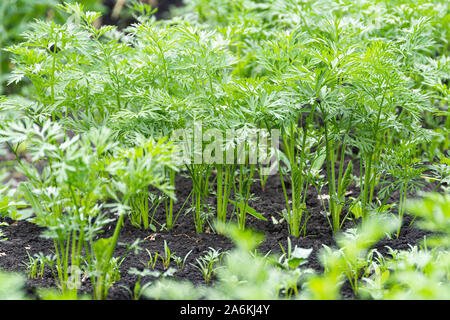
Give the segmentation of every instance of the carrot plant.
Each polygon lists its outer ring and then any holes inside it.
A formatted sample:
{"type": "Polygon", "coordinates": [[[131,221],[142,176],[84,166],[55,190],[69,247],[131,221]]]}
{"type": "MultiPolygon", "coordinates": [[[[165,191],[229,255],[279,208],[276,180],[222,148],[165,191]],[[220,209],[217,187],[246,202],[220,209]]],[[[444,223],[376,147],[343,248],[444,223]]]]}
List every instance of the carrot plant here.
{"type": "Polygon", "coordinates": [[[248,167],[244,165],[240,165],[239,169],[238,169],[236,174],[238,182],[238,186],[234,185],[234,191],[235,201],[231,202],[235,205],[236,217],[238,225],[241,229],[245,229],[246,216],[248,212],[255,211],[249,207],[249,201],[251,196],[250,189],[252,184],[255,171],[255,165],[250,164],[248,167]]]}
{"type": "Polygon", "coordinates": [[[353,290],[358,293],[358,283],[360,282],[361,270],[366,270],[375,251],[370,250],[371,246],[384,237],[386,233],[391,233],[396,229],[398,222],[393,218],[379,215],[377,216],[371,216],[365,220],[355,229],[349,230],[349,233],[340,233],[335,236],[340,249],[333,249],[325,246],[320,255],[321,262],[325,269],[324,274],[313,274],[306,282],[305,289],[301,296],[310,299],[335,299],[340,296],[339,290],[343,283],[343,278],[347,278],[349,281],[353,290]]]}
{"type": "MultiPolygon", "coordinates": [[[[421,214],[431,231],[446,232],[445,201],[440,198],[425,199],[409,212],[408,197],[423,187],[423,179],[438,180],[435,191],[448,191],[448,121],[449,25],[448,4],[442,0],[353,1],[351,6],[341,1],[317,1],[191,0],[175,11],[179,16],[157,21],[148,5],[135,3],[136,23],[122,30],[97,24],[101,15],[72,2],[53,8],[58,19],[34,20],[22,35],[22,40],[2,50],[11,60],[9,65],[0,60],[1,71],[13,66],[8,82],[12,90],[24,85],[22,96],[0,97],[0,149],[15,155],[15,170],[26,178],[22,182],[0,185],[0,214],[15,219],[26,219],[45,228],[43,236],[53,240],[53,255],[28,256],[29,275],[35,277],[50,267],[63,295],[77,298],[81,278],[90,277],[96,299],[105,298],[111,285],[118,279],[122,258],[114,255],[121,229],[127,218],[132,225],[155,231],[156,224],[172,232],[181,213],[191,212],[196,233],[210,230],[231,235],[239,247],[225,258],[224,268],[217,269],[218,287],[206,291],[214,297],[249,298],[285,297],[336,298],[343,279],[347,279],[356,294],[376,289],[376,296],[401,297],[399,287],[406,286],[416,293],[422,288],[410,280],[425,274],[432,276],[431,287],[444,295],[442,288],[434,285],[443,279],[427,261],[425,268],[403,268],[404,261],[423,256],[425,261],[438,260],[439,270],[446,263],[445,250],[400,253],[384,264],[376,262],[369,250],[376,240],[393,230],[399,238],[401,225],[382,218],[385,213],[394,213],[402,222],[406,213],[421,214]],[[249,216],[266,221],[264,215],[253,210],[255,181],[259,180],[263,193],[269,180],[261,153],[275,156],[276,179],[280,178],[285,209],[280,214],[291,236],[307,236],[307,223],[310,216],[309,199],[317,190],[339,249],[329,249],[321,255],[325,271],[323,275],[311,274],[301,268],[311,251],[288,247],[273,265],[244,249],[255,249],[258,236],[247,233],[246,222],[249,216]],[[176,174],[185,171],[193,186],[181,207],[176,204],[176,174]],[[340,233],[350,213],[363,227],[340,233]],[[115,226],[112,237],[101,237],[101,230],[110,225],[115,226]],[[186,151],[183,161],[175,161],[174,148],[186,151]],[[241,268],[242,261],[255,266],[251,274],[241,268]],[[254,286],[243,288],[241,280],[254,281],[254,286]],[[155,221],[157,210],[163,210],[163,221],[155,221]],[[267,132],[267,136],[252,136],[257,130],[267,132]],[[232,220],[238,223],[236,229],[226,225],[232,220]],[[269,143],[280,140],[280,149],[269,143]],[[391,203],[398,193],[398,204],[391,203]]],[[[175,258],[165,243],[165,253],[150,255],[145,267],[154,269],[160,256],[166,269],[174,258],[181,269],[187,259],[175,258]]],[[[0,3],[0,28],[11,21],[7,11],[28,13],[21,1],[0,3]]],[[[220,253],[212,252],[196,264],[209,282],[220,253]]],[[[132,297],[137,298],[142,294],[141,279],[154,272],[131,270],[139,278],[132,297]]],[[[10,35],[2,32],[0,44],[8,43],[10,35]]],[[[437,241],[447,247],[444,239],[433,239],[428,245],[437,241]]],[[[6,79],[0,74],[0,92],[6,79]]]]}
{"type": "Polygon", "coordinates": [[[189,172],[193,183],[193,192],[191,198],[191,211],[193,212],[195,229],[197,233],[204,232],[208,219],[210,215],[210,209],[206,199],[209,193],[209,180],[211,173],[211,167],[208,165],[201,165],[193,164],[187,166],[189,172]]]}
{"type": "MultiPolygon", "coordinates": [[[[146,190],[132,197],[130,201],[132,210],[129,215],[131,223],[135,226],[139,228],[142,226],[144,229],[148,229],[149,227],[154,231],[156,231],[156,227],[154,224],[154,216],[157,210],[163,199],[161,195],[150,193],[146,190]],[[151,214],[150,220],[148,219],[151,214]],[[151,207],[148,207],[150,203],[151,207]]],[[[173,197],[171,199],[173,202],[173,197]]]]}
{"type": "MultiPolygon", "coordinates": [[[[355,2],[351,7],[340,1],[212,1],[192,0],[171,20],[155,20],[147,8],[136,4],[135,8],[143,14],[136,23],[121,31],[112,26],[98,26],[99,13],[84,11],[80,4],[58,5],[59,10],[70,16],[65,23],[36,20],[23,35],[23,41],[6,48],[14,67],[8,84],[28,83],[22,97],[0,97],[0,143],[16,157],[16,170],[27,178],[16,187],[0,188],[0,213],[15,219],[26,219],[46,228],[44,236],[53,240],[55,275],[62,293],[76,297],[81,273],[87,270],[94,287],[94,298],[105,298],[117,275],[121,260],[114,255],[121,229],[127,216],[132,226],[155,229],[157,224],[172,232],[180,213],[191,211],[196,232],[205,232],[209,223],[213,231],[227,233],[226,223],[235,219],[240,233],[245,234],[248,215],[263,220],[267,219],[250,206],[257,200],[251,192],[258,178],[264,193],[269,179],[262,162],[275,157],[285,208],[281,213],[290,234],[296,237],[305,236],[309,217],[308,198],[318,190],[333,233],[338,234],[350,212],[362,222],[364,228],[385,211],[392,211],[391,195],[400,194],[397,214],[401,221],[406,213],[408,194],[419,189],[425,173],[424,155],[431,162],[441,159],[440,166],[433,167],[439,175],[441,190],[448,179],[446,146],[448,127],[448,6],[442,1],[355,2]],[[193,184],[188,197],[176,213],[176,174],[185,171],[193,184]],[[115,223],[113,236],[99,239],[101,228],[115,223]],[[165,221],[155,221],[156,209],[163,209],[165,221]],[[180,161],[175,156],[175,148],[185,154],[180,161]],[[258,131],[266,131],[266,135],[253,136],[258,131]],[[280,149],[271,143],[280,141],[280,149]]],[[[367,268],[367,246],[359,243],[360,238],[371,243],[381,236],[384,227],[376,232],[367,227],[374,240],[355,233],[345,239],[339,236],[340,254],[330,249],[325,275],[311,278],[308,284],[310,297],[334,297],[343,273],[358,293],[360,271],[367,268]],[[329,279],[335,288],[328,293],[322,286],[329,279]]],[[[259,284],[270,287],[270,296],[298,294],[299,266],[295,250],[289,255],[287,251],[277,267],[291,272],[286,278],[257,259],[258,269],[284,281],[259,284]]],[[[238,258],[254,262],[246,253],[236,251],[235,258],[227,261],[230,270],[222,272],[222,280],[234,279],[238,258]]],[[[199,260],[200,270],[210,278],[209,260],[199,260]]],[[[167,269],[172,256],[168,247],[162,258],[167,269]]],[[[39,262],[31,257],[30,268],[35,276],[39,262]]],[[[158,258],[151,257],[145,267],[154,267],[158,258]]]]}
{"type": "MultiPolygon", "coordinates": [[[[53,0],[44,1],[4,0],[0,7],[0,30],[2,30],[2,34],[0,38],[0,47],[5,48],[10,45],[21,41],[21,34],[26,31],[34,18],[47,16],[46,20],[55,20],[59,22],[63,21],[68,17],[65,13],[54,9],[58,2],[53,0]]],[[[7,52],[0,52],[0,94],[10,91],[17,92],[19,88],[5,87],[11,67],[8,60],[10,56],[7,52]]],[[[89,0],[84,2],[85,8],[89,10],[101,10],[105,9],[99,0],[89,0]]],[[[68,2],[74,3],[76,1],[69,0],[68,2]]]]}
{"type": "Polygon", "coordinates": [[[218,226],[221,225],[225,225],[227,217],[228,206],[230,202],[230,196],[232,188],[234,184],[234,179],[235,165],[224,165],[218,164],[216,167],[217,172],[216,185],[217,185],[216,192],[216,196],[217,200],[216,203],[216,229],[219,233],[223,233],[218,226]]]}
{"type": "Polygon", "coordinates": [[[363,297],[373,299],[444,299],[450,296],[450,286],[448,285],[449,271],[448,267],[449,259],[448,249],[450,244],[448,234],[450,217],[449,204],[449,194],[427,193],[420,199],[411,199],[406,202],[406,211],[420,218],[420,220],[415,220],[416,225],[425,230],[434,231],[434,236],[426,237],[417,245],[405,250],[394,250],[389,247],[389,256],[378,259],[370,268],[374,271],[364,277],[364,284],[360,289],[363,297]]]}
{"type": "Polygon", "coordinates": [[[159,172],[164,169],[163,162],[170,163],[170,150],[161,143],[142,142],[140,147],[129,149],[117,149],[113,152],[117,145],[108,141],[111,132],[106,129],[94,130],[82,138],[76,136],[64,141],[64,129],[57,124],[47,121],[41,127],[29,121],[18,122],[1,133],[3,141],[29,141],[31,158],[34,163],[48,162],[46,169],[40,172],[32,164],[20,161],[17,169],[28,177],[28,181],[19,183],[18,191],[23,199],[33,209],[34,215],[30,220],[39,225],[47,228],[43,235],[53,240],[56,263],[57,278],[62,292],[76,292],[79,285],[80,275],[75,274],[82,269],[82,263],[86,258],[89,266],[95,262],[96,274],[92,279],[94,286],[98,285],[100,289],[95,294],[95,298],[104,298],[107,291],[103,291],[103,280],[112,270],[110,265],[120,229],[129,207],[131,197],[151,185],[158,187],[166,192],[170,192],[159,172]],[[102,209],[108,207],[104,202],[111,198],[115,199],[119,204],[108,206],[118,215],[115,233],[111,238],[94,239],[102,227],[116,220],[108,217],[102,209]]]}

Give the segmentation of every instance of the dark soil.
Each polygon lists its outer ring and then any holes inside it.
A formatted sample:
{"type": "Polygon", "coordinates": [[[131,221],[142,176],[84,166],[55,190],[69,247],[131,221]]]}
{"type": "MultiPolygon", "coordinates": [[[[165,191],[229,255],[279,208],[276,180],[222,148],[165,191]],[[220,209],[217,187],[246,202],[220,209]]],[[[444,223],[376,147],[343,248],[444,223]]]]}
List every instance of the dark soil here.
{"type": "MultiPolygon", "coordinates": [[[[122,7],[120,16],[115,18],[112,14],[118,0],[103,0],[103,4],[105,7],[105,11],[102,17],[102,25],[116,25],[120,30],[130,25],[136,21],[131,15],[126,12],[126,7],[124,6],[122,7]]],[[[167,17],[172,6],[181,6],[183,2],[182,0],[140,0],[140,1],[151,5],[151,7],[157,9],[155,16],[158,19],[163,19],[167,17]]]]}
{"type": "MultiPolygon", "coordinates": [[[[131,244],[138,238],[145,240],[139,246],[149,249],[153,253],[164,253],[164,239],[171,251],[182,258],[191,250],[184,269],[175,273],[176,278],[182,280],[189,280],[197,285],[204,283],[200,271],[190,265],[206,251],[211,247],[225,251],[232,249],[233,245],[231,241],[223,236],[209,232],[199,234],[195,233],[192,213],[185,215],[180,215],[173,230],[153,232],[149,230],[140,230],[134,227],[127,220],[120,234],[119,242],[131,244]]],[[[279,213],[284,207],[281,183],[278,175],[269,177],[264,193],[262,192],[259,182],[255,182],[252,191],[258,199],[251,202],[251,206],[267,218],[267,222],[248,216],[247,223],[248,227],[265,233],[265,241],[258,247],[261,253],[281,253],[279,244],[287,246],[288,231],[285,223],[275,225],[271,221],[271,215],[278,220],[280,217],[279,213]]],[[[27,252],[31,255],[41,252],[48,254],[53,250],[53,242],[39,237],[43,229],[31,223],[23,221],[15,222],[8,220],[10,226],[2,228],[8,239],[0,244],[0,269],[11,271],[27,271],[22,262],[28,261],[27,252]]],[[[307,201],[311,217],[307,223],[306,236],[298,238],[291,237],[292,244],[304,248],[313,248],[313,252],[310,257],[306,266],[314,269],[319,272],[323,270],[318,260],[317,255],[323,245],[336,246],[328,221],[322,213],[321,205],[316,190],[310,190],[307,201]]],[[[121,265],[121,279],[110,290],[108,299],[121,300],[130,299],[130,294],[125,288],[133,289],[137,280],[136,276],[127,273],[130,268],[135,267],[141,270],[148,259],[147,253],[144,249],[138,256],[130,252],[121,265]]],[[[382,255],[387,253],[386,246],[396,249],[406,249],[422,240],[426,232],[410,226],[411,217],[405,216],[399,239],[384,239],[375,246],[382,255]]],[[[189,179],[181,175],[176,178],[177,194],[178,200],[175,205],[175,213],[179,209],[191,190],[192,185],[189,179]]],[[[55,283],[50,270],[47,270],[42,279],[27,279],[27,290],[32,296],[36,287],[54,287],[55,283]]],[[[349,285],[345,284],[341,292],[344,299],[351,299],[355,298],[349,285]]],[[[155,214],[155,220],[161,223],[165,222],[165,213],[162,208],[155,214]]],[[[82,286],[81,291],[91,293],[89,279],[82,286]]],[[[121,245],[116,248],[115,256],[121,256],[125,250],[125,246],[121,245]]],[[[105,236],[111,236],[115,225],[110,225],[105,232],[105,236]]],[[[349,220],[344,223],[344,228],[353,227],[354,223],[349,220]]],[[[389,201],[396,201],[399,196],[394,194],[389,201]]],[[[160,260],[156,269],[163,271],[160,260]]],[[[148,282],[152,278],[143,278],[142,284],[148,282]]],[[[355,187],[352,191],[357,195],[358,191],[355,187]]],[[[432,189],[431,185],[426,189],[432,189]]],[[[175,267],[175,263],[170,264],[175,267]]]]}

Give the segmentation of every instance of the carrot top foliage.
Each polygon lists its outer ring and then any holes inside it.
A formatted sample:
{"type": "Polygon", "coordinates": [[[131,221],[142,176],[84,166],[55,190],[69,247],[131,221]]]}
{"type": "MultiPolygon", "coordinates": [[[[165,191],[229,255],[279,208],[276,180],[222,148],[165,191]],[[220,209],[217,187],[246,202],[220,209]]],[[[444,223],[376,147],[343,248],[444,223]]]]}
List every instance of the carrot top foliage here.
{"type": "MultiPolygon", "coordinates": [[[[26,177],[25,181],[0,189],[0,213],[16,219],[26,219],[47,228],[44,235],[54,240],[56,278],[63,293],[76,294],[83,267],[92,279],[95,298],[105,298],[115,279],[119,261],[113,257],[120,231],[126,217],[135,227],[173,229],[179,214],[191,211],[196,232],[227,232],[229,222],[236,221],[240,232],[245,232],[247,215],[272,223],[252,207],[252,189],[258,181],[263,191],[269,174],[280,175],[285,205],[278,217],[294,237],[306,236],[310,211],[306,203],[308,191],[314,189],[319,193],[322,207],[333,233],[339,233],[347,220],[369,222],[388,213],[401,221],[407,209],[407,197],[422,189],[426,179],[441,180],[435,191],[448,192],[448,96],[450,12],[447,1],[334,1],[256,0],[222,1],[189,0],[182,8],[174,9],[172,18],[157,21],[150,6],[133,1],[137,22],[123,30],[108,25],[96,26],[100,13],[85,11],[81,5],[68,3],[57,7],[70,16],[65,23],[36,20],[22,36],[24,41],[5,48],[14,66],[7,84],[13,86],[20,83],[25,85],[21,96],[0,97],[0,142],[16,156],[16,170],[26,177]],[[176,173],[182,171],[191,178],[193,189],[179,212],[174,212],[176,173]],[[96,239],[102,227],[114,221],[116,227],[112,238],[96,239]],[[153,214],[159,207],[165,210],[166,221],[153,221],[153,214]],[[394,192],[401,194],[398,205],[388,202],[394,192]],[[268,172],[264,166],[269,162],[275,170],[268,172]],[[359,190],[358,194],[348,192],[351,185],[359,190]]],[[[350,271],[348,276],[356,293],[359,284],[350,271]]],[[[362,268],[355,257],[350,266],[352,272],[362,268]]],[[[335,270],[346,271],[340,255],[335,270]]],[[[402,223],[397,223],[397,236],[402,223]]],[[[317,284],[325,278],[316,277],[317,284]]]]}

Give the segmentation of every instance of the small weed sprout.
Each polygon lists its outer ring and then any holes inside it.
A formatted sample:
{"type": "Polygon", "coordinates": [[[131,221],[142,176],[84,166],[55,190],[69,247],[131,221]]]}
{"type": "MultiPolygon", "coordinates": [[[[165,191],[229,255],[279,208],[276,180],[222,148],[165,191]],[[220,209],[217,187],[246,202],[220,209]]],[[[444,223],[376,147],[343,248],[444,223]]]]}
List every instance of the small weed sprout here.
{"type": "Polygon", "coordinates": [[[153,255],[155,256],[152,255],[151,251],[146,248],[145,250],[146,250],[149,260],[147,262],[143,262],[141,261],[147,269],[150,267],[152,268],[150,269],[155,269],[156,264],[159,256],[157,252],[153,255]]]}
{"type": "Polygon", "coordinates": [[[38,277],[39,275],[42,279],[43,274],[43,270],[45,266],[45,262],[38,258],[40,258],[41,257],[35,255],[34,257],[30,256],[29,252],[27,250],[28,262],[23,262],[23,263],[27,270],[27,274],[29,278],[33,279],[38,277]],[[38,270],[39,270],[40,268],[40,275],[38,270]],[[38,267],[41,265],[41,268],[38,267]]]}
{"type": "Polygon", "coordinates": [[[171,260],[173,260],[173,255],[175,254],[171,252],[169,247],[167,244],[166,240],[164,240],[164,254],[159,254],[160,259],[162,260],[163,268],[165,270],[167,270],[169,268],[171,260]]]}
{"type": "Polygon", "coordinates": [[[225,253],[220,251],[220,249],[217,250],[211,247],[210,247],[208,251],[204,251],[207,253],[205,255],[197,259],[196,260],[196,264],[190,264],[199,270],[202,274],[204,278],[206,284],[208,284],[214,276],[216,272],[218,267],[217,265],[220,265],[222,259],[225,253]]]}
{"type": "Polygon", "coordinates": [[[33,255],[33,258],[27,250],[28,262],[23,262],[27,270],[27,274],[29,278],[33,279],[38,278],[42,278],[43,276],[45,267],[48,266],[56,280],[57,278],[54,272],[54,267],[56,260],[56,255],[45,255],[41,252],[33,255]]]}
{"type": "Polygon", "coordinates": [[[178,270],[180,270],[180,271],[184,269],[187,259],[192,252],[192,250],[191,250],[183,257],[185,258],[178,257],[180,256],[172,255],[172,259],[176,262],[178,270]]]}

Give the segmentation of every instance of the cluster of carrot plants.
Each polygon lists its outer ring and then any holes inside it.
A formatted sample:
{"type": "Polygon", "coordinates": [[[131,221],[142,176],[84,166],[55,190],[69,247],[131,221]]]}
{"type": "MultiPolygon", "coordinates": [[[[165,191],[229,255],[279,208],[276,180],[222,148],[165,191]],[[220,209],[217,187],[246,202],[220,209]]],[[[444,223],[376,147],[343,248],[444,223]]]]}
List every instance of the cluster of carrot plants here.
{"type": "MultiPolygon", "coordinates": [[[[450,219],[449,185],[449,135],[448,100],[450,13],[447,1],[367,1],[189,0],[167,20],[155,20],[154,10],[143,2],[132,2],[137,22],[123,30],[95,23],[101,14],[83,10],[82,5],[65,3],[57,8],[68,17],[61,25],[52,20],[36,20],[18,43],[2,49],[9,53],[13,67],[8,84],[24,86],[20,95],[0,96],[0,141],[3,152],[15,155],[13,170],[23,177],[19,183],[5,182],[0,189],[0,215],[13,220],[26,220],[45,228],[44,237],[53,241],[52,255],[31,257],[27,264],[30,277],[37,276],[41,267],[51,268],[61,295],[78,299],[81,278],[86,277],[92,282],[92,298],[105,299],[111,286],[120,278],[119,268],[123,257],[114,256],[119,236],[125,222],[144,230],[174,232],[179,215],[191,215],[196,233],[210,232],[227,235],[235,241],[236,249],[226,253],[212,249],[190,264],[203,275],[206,283],[217,277],[215,285],[200,288],[171,280],[171,275],[185,266],[189,253],[181,258],[171,253],[165,242],[164,252],[149,253],[143,271],[129,270],[140,279],[130,291],[133,297],[165,298],[268,299],[282,298],[338,299],[343,281],[348,281],[356,296],[373,299],[450,298],[448,259],[450,219]],[[308,222],[311,216],[307,201],[312,192],[319,194],[319,204],[339,248],[324,247],[321,256],[323,275],[304,267],[312,250],[282,245],[282,256],[260,256],[255,250],[263,238],[246,227],[249,218],[282,225],[293,238],[308,237],[308,222]],[[422,227],[439,235],[407,251],[393,251],[388,259],[371,248],[382,237],[399,238],[405,213],[417,216],[422,227]],[[260,187],[263,193],[272,178],[281,181],[284,209],[269,218],[251,206],[258,200],[251,191],[260,187]],[[193,184],[187,199],[176,198],[176,175],[187,175],[193,184]],[[150,275],[164,278],[155,284],[141,285],[141,278],[150,275]],[[100,237],[105,226],[114,225],[112,237],[100,237]],[[164,272],[153,271],[158,260],[164,261],[164,272]],[[420,195],[428,184],[433,184],[433,194],[420,195]],[[165,219],[155,219],[156,210],[163,210],[165,219]],[[241,267],[246,263],[253,266],[251,271],[241,267]],[[412,202],[410,197],[424,197],[412,202]]],[[[130,246],[126,252],[139,249],[138,242],[130,246]]]]}

